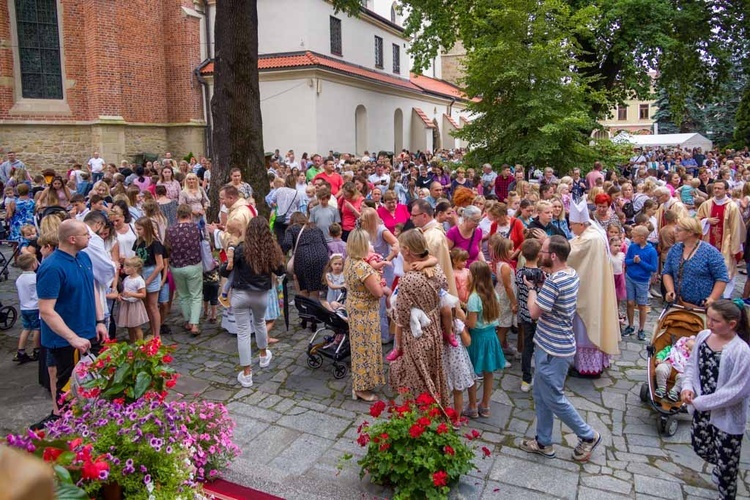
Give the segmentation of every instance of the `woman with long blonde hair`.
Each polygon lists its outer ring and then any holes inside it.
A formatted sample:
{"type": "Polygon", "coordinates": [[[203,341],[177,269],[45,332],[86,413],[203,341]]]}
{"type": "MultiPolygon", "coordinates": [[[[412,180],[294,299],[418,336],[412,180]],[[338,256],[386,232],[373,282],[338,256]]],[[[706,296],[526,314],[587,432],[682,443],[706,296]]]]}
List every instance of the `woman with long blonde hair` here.
{"type": "Polygon", "coordinates": [[[385,293],[379,274],[365,259],[369,252],[369,237],[364,229],[354,228],[349,234],[346,250],[347,254],[344,271],[347,294],[346,304],[349,321],[349,329],[351,348],[352,397],[374,402],[378,397],[371,391],[385,383],[381,338],[378,315],[379,302],[385,293]]]}
{"type": "Polygon", "coordinates": [[[199,184],[199,180],[196,174],[188,173],[185,178],[183,190],[179,194],[179,205],[186,204],[191,207],[194,221],[198,222],[204,219],[205,210],[208,206],[209,200],[204,190],[199,184]]]}

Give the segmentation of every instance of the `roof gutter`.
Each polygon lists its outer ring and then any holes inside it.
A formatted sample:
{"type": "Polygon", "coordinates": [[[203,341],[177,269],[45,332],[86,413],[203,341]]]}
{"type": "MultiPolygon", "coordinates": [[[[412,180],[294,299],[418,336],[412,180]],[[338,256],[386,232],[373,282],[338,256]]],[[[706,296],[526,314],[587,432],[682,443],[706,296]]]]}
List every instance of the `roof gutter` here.
{"type": "Polygon", "coordinates": [[[211,46],[211,35],[209,9],[208,0],[203,0],[203,12],[205,23],[205,30],[207,58],[199,66],[193,70],[194,75],[203,88],[203,93],[205,105],[204,108],[205,109],[206,129],[204,135],[204,148],[207,157],[211,158],[213,156],[212,131],[212,118],[209,89],[208,81],[201,75],[201,70],[207,66],[212,61],[211,46]]]}

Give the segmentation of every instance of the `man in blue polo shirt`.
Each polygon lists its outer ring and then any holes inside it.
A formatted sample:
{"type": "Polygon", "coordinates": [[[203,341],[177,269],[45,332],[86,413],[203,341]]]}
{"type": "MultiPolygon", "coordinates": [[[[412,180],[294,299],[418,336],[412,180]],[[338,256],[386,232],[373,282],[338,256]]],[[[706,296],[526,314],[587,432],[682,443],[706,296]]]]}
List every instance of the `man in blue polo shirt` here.
{"type": "MultiPolygon", "coordinates": [[[[41,322],[41,342],[48,352],[48,365],[56,366],[57,374],[55,386],[57,399],[61,395],[62,389],[71,377],[75,365],[74,354],[76,349],[84,353],[90,350],[98,352],[99,342],[107,339],[107,329],[104,323],[104,315],[99,301],[95,298],[93,273],[91,260],[87,254],[81,251],[87,247],[90,235],[85,223],[75,220],[66,220],[61,224],[58,232],[59,248],[44,260],[37,273],[37,289],[41,322]]],[[[47,420],[54,419],[54,413],[47,420]]]]}
{"type": "Polygon", "coordinates": [[[555,451],[552,445],[553,419],[556,414],[580,439],[573,453],[573,458],[580,462],[587,462],[601,441],[601,435],[585,422],[564,394],[564,384],[569,369],[573,362],[576,350],[575,336],[573,332],[573,320],[576,310],[579,277],[574,269],[567,266],[567,259],[570,252],[570,245],[565,237],[556,235],[545,239],[540,254],[539,266],[551,270],[540,291],[537,284],[523,280],[529,288],[527,305],[531,318],[537,321],[537,330],[534,337],[535,348],[535,369],[533,391],[537,421],[537,432],[535,438],[522,441],[520,448],[525,451],[542,455],[548,458],[555,458],[555,451]]]}

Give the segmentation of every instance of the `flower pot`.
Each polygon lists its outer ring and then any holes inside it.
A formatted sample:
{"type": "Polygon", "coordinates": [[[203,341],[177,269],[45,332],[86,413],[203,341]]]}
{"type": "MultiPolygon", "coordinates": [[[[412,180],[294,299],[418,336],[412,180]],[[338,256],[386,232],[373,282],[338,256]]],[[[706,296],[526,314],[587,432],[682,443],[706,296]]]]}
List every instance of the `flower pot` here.
{"type": "Polygon", "coordinates": [[[100,491],[102,500],[123,500],[123,493],[121,485],[118,483],[107,483],[102,486],[100,491]]]}

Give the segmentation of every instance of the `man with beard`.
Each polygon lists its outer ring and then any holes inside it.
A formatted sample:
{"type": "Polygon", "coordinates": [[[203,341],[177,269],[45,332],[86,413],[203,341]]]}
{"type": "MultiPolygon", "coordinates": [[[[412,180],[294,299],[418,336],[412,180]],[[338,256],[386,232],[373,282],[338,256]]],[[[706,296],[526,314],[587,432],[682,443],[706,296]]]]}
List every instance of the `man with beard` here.
{"type": "Polygon", "coordinates": [[[613,268],[609,258],[607,237],[600,229],[591,223],[585,199],[578,203],[572,203],[570,213],[570,228],[575,236],[571,241],[571,252],[567,262],[581,275],[585,275],[588,286],[582,288],[579,294],[576,315],[572,324],[577,346],[575,357],[574,374],[597,378],[610,363],[610,357],[619,354],[618,343],[620,339],[619,322],[613,268]]]}
{"type": "Polygon", "coordinates": [[[746,232],[737,204],[726,195],[729,188],[727,180],[716,180],[713,184],[713,197],[699,206],[696,216],[701,222],[703,230],[703,241],[708,242],[722,253],[729,276],[729,281],[723,293],[723,298],[730,298],[735,285],[737,270],[737,262],[742,256],[742,245],[746,232]]]}
{"type": "Polygon", "coordinates": [[[573,452],[573,458],[580,462],[587,462],[601,441],[601,435],[585,422],[564,394],[564,385],[570,364],[576,352],[576,339],[572,333],[572,329],[580,283],[578,273],[566,263],[572,247],[563,236],[552,236],[543,242],[540,254],[540,265],[550,271],[541,287],[524,277],[524,283],[529,288],[527,303],[530,317],[538,323],[534,337],[535,351],[535,372],[533,390],[537,425],[535,438],[522,441],[520,447],[523,451],[539,454],[551,459],[556,455],[552,444],[553,420],[555,415],[578,436],[578,443],[573,452]]]}
{"type": "Polygon", "coordinates": [[[431,205],[426,200],[423,199],[414,201],[411,210],[411,221],[423,234],[431,255],[435,256],[447,279],[449,291],[451,295],[458,296],[446,237],[442,225],[434,219],[434,211],[431,205]]]}

